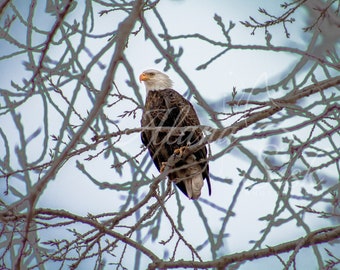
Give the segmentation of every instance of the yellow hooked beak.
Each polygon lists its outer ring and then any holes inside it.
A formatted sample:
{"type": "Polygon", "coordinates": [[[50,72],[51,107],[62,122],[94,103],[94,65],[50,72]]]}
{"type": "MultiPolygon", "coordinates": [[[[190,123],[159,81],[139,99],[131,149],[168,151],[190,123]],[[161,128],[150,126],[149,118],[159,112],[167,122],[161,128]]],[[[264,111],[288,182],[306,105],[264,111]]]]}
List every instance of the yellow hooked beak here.
{"type": "Polygon", "coordinates": [[[148,74],[144,73],[142,73],[139,77],[139,81],[142,82],[143,81],[147,81],[150,77],[148,74]]]}

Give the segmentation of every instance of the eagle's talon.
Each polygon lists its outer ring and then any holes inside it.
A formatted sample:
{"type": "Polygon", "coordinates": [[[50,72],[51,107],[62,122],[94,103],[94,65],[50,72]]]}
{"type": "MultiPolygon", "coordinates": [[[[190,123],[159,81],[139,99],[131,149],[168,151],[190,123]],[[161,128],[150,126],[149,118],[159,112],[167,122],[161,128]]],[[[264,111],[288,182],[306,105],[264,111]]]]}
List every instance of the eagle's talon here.
{"type": "Polygon", "coordinates": [[[176,155],[183,156],[184,152],[188,149],[188,146],[181,146],[181,147],[174,150],[174,154],[176,155]]]}
{"type": "Polygon", "coordinates": [[[161,165],[160,172],[163,173],[167,165],[167,163],[166,162],[162,162],[161,165]]]}

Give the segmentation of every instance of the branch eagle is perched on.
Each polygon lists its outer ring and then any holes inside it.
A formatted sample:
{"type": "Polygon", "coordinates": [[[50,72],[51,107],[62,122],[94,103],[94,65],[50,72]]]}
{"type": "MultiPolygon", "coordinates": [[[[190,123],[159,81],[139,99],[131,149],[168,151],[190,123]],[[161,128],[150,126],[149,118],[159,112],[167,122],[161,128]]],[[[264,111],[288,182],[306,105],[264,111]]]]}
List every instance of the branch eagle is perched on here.
{"type": "MultiPolygon", "coordinates": [[[[147,94],[141,122],[141,126],[149,129],[142,130],[141,137],[143,144],[147,147],[155,165],[159,171],[163,170],[166,163],[172,154],[177,154],[182,155],[185,148],[198,142],[203,138],[203,134],[199,127],[200,123],[192,104],[172,88],[172,82],[167,75],[157,70],[150,69],[145,71],[140,75],[139,79],[144,82],[147,94]],[[166,127],[183,128],[166,131],[160,131],[156,129],[161,127],[166,127]]],[[[207,160],[207,150],[205,146],[195,152],[177,162],[171,170],[168,176],[189,199],[198,199],[201,193],[204,179],[207,180],[209,195],[211,194],[211,188],[209,174],[209,168],[207,160]]]]}

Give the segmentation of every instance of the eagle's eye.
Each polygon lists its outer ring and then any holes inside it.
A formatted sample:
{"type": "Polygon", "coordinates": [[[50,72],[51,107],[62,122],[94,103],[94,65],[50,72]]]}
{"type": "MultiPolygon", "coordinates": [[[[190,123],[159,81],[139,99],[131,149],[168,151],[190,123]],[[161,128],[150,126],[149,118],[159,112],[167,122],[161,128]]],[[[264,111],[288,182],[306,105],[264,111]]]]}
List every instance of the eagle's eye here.
{"type": "Polygon", "coordinates": [[[154,72],[150,72],[149,74],[150,76],[154,76],[156,74],[154,72]]]}

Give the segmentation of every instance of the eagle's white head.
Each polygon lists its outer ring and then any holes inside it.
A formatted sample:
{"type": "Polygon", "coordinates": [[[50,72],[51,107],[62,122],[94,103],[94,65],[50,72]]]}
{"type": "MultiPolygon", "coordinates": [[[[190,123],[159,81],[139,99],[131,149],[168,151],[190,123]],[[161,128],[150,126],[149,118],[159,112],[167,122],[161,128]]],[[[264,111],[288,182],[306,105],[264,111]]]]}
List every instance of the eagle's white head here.
{"type": "Polygon", "coordinates": [[[170,78],[165,74],[157,70],[151,69],[147,70],[145,70],[139,77],[140,82],[143,81],[145,85],[146,89],[147,92],[151,90],[152,91],[156,90],[171,89],[173,84],[170,78]]]}

